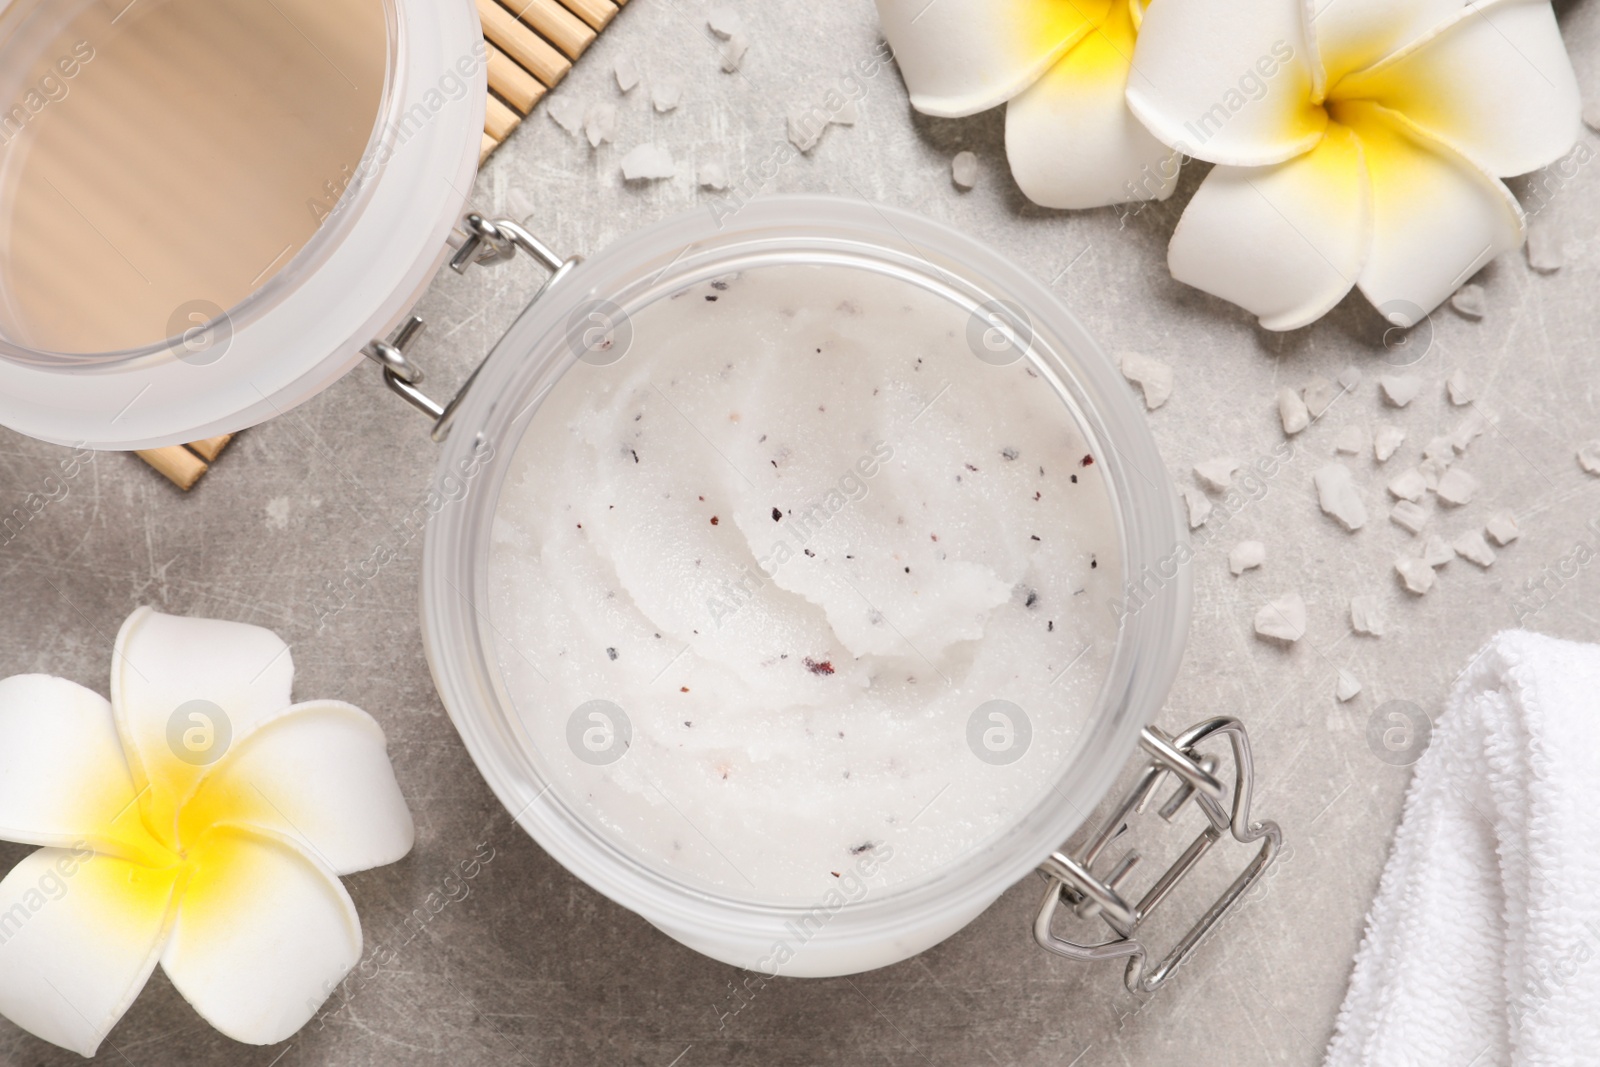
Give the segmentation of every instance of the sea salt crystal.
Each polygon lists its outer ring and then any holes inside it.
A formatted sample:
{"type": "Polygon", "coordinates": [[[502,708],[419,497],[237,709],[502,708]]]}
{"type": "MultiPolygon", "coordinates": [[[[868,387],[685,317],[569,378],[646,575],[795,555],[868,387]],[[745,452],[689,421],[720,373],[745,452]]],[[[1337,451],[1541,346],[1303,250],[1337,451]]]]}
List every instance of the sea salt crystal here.
{"type": "Polygon", "coordinates": [[[1348,365],[1338,373],[1337,380],[1346,392],[1357,387],[1362,379],[1361,371],[1353,365],[1348,365]]]}
{"type": "Polygon", "coordinates": [[[1402,557],[1395,562],[1395,568],[1407,590],[1419,596],[1427,593],[1435,585],[1436,575],[1434,569],[1423,560],[1415,557],[1402,557]]]}
{"type": "Polygon", "coordinates": [[[727,73],[733,73],[739,71],[750,44],[749,40],[743,33],[735,32],[723,44],[721,50],[721,69],[727,73]]]}
{"type": "Polygon", "coordinates": [[[1124,376],[1141,387],[1147,409],[1154,410],[1162,406],[1170,397],[1174,382],[1174,373],[1172,367],[1163,361],[1136,352],[1123,352],[1119,358],[1120,367],[1124,376]]]}
{"type": "Polygon", "coordinates": [[[1517,539],[1520,535],[1520,529],[1514,515],[1509,511],[1500,511],[1492,515],[1486,524],[1485,531],[1489,537],[1498,545],[1504,547],[1517,539]]]}
{"type": "Polygon", "coordinates": [[[1424,459],[1416,468],[1423,478],[1426,489],[1430,491],[1436,491],[1447,468],[1445,464],[1437,460],[1431,459],[1424,459]]]}
{"type": "Polygon", "coordinates": [[[1453,544],[1454,551],[1460,556],[1481,567],[1486,568],[1493,564],[1497,557],[1480,532],[1473,530],[1460,535],[1453,544]]]}
{"type": "Polygon", "coordinates": [[[1440,479],[1436,492],[1441,501],[1452,506],[1461,506],[1470,502],[1475,496],[1479,486],[1476,478],[1460,468],[1450,468],[1440,479]]]}
{"type": "Polygon", "coordinates": [[[1307,610],[1303,598],[1297,593],[1290,593],[1263,606],[1256,614],[1254,622],[1255,631],[1262,638],[1291,645],[1305,635],[1307,621],[1307,610]]]}
{"type": "Polygon", "coordinates": [[[973,152],[964,150],[957,153],[953,158],[951,164],[952,181],[960,188],[969,189],[974,186],[978,175],[978,161],[976,156],[973,152]]]}
{"type": "Polygon", "coordinates": [[[1453,447],[1459,452],[1465,452],[1467,448],[1476,437],[1482,434],[1487,424],[1483,415],[1476,410],[1472,410],[1452,432],[1450,436],[1453,447]]]}
{"type": "Polygon", "coordinates": [[[1484,317],[1486,310],[1485,294],[1482,286],[1476,283],[1468,283],[1460,288],[1451,298],[1451,306],[1462,316],[1473,321],[1479,321],[1484,317]]]}
{"type": "Polygon", "coordinates": [[[1319,376],[1313,378],[1304,388],[1302,395],[1311,418],[1319,418],[1342,393],[1341,387],[1319,376]]]}
{"type": "Polygon", "coordinates": [[[619,90],[625,94],[629,92],[638,85],[641,79],[639,69],[630,55],[619,55],[613,62],[613,71],[619,90]]]}
{"type": "Polygon", "coordinates": [[[648,143],[637,146],[625,155],[619,166],[626,181],[650,181],[672,177],[676,172],[676,164],[669,150],[661,146],[648,143]]]}
{"type": "Polygon", "coordinates": [[[1368,515],[1360,493],[1355,485],[1350,470],[1342,464],[1333,463],[1320,468],[1313,476],[1318,495],[1320,506],[1324,513],[1334,518],[1348,531],[1359,530],[1367,521],[1368,515]]]}
{"type": "Polygon", "coordinates": [[[1456,453],[1453,440],[1447,436],[1437,436],[1429,440],[1423,451],[1424,460],[1436,462],[1442,466],[1447,466],[1455,459],[1456,453]]]}
{"type": "Polygon", "coordinates": [[[1213,505],[1203,492],[1191,486],[1184,486],[1181,492],[1187,507],[1189,528],[1194,530],[1204,524],[1209,518],[1213,509],[1213,505]]]}
{"type": "Polygon", "coordinates": [[[809,153],[819,143],[827,125],[826,121],[818,121],[816,109],[800,104],[791,107],[788,113],[786,125],[788,139],[802,154],[809,153]]]}
{"type": "Polygon", "coordinates": [[[1387,486],[1388,492],[1397,499],[1414,503],[1420,501],[1427,490],[1427,486],[1423,475],[1417,468],[1410,468],[1390,479],[1387,486]]]}
{"type": "Polygon", "coordinates": [[[1340,668],[1337,673],[1336,690],[1336,697],[1341,702],[1347,702],[1360,693],[1362,687],[1359,681],[1349,672],[1340,668]]]}
{"type": "Polygon", "coordinates": [[[1198,463],[1193,469],[1195,477],[1207,488],[1217,492],[1225,492],[1231,484],[1233,475],[1240,465],[1232,457],[1220,457],[1198,463]]]}
{"type": "Polygon", "coordinates": [[[1422,387],[1422,379],[1413,375],[1384,375],[1378,380],[1384,397],[1389,404],[1398,408],[1406,407],[1419,393],[1422,387]]]}
{"type": "Polygon", "coordinates": [[[1241,541],[1229,553],[1229,567],[1233,575],[1238,576],[1247,570],[1258,568],[1265,562],[1265,549],[1263,543],[1258,541],[1241,541]]]}
{"type": "Polygon", "coordinates": [[[1362,427],[1353,424],[1343,427],[1334,440],[1335,452],[1350,455],[1358,455],[1366,450],[1368,443],[1367,433],[1362,427]]]}
{"type": "Polygon", "coordinates": [[[1577,460],[1582,469],[1591,474],[1600,475],[1600,440],[1588,442],[1577,450],[1577,460]]]}
{"type": "Polygon", "coordinates": [[[675,78],[663,78],[653,82],[651,90],[652,104],[656,112],[665,113],[675,109],[680,105],[683,89],[682,82],[675,78]]]}
{"type": "Polygon", "coordinates": [[[1545,275],[1557,271],[1564,265],[1564,251],[1562,247],[1562,235],[1544,215],[1534,215],[1529,219],[1526,246],[1526,255],[1530,268],[1545,275]]]}
{"type": "Polygon", "coordinates": [[[708,16],[707,25],[715,35],[724,40],[731,38],[743,30],[743,21],[737,10],[729,5],[719,5],[711,10],[708,16]]]}
{"type": "Polygon", "coordinates": [[[1279,390],[1277,397],[1278,408],[1284,432],[1289,435],[1298,434],[1310,425],[1310,415],[1306,404],[1299,394],[1286,386],[1279,390]]]}
{"type": "Polygon", "coordinates": [[[1391,425],[1380,425],[1374,436],[1374,457],[1380,463],[1386,462],[1398,449],[1405,439],[1405,430],[1391,425]]]}
{"type": "Polygon", "coordinates": [[[614,140],[617,127],[617,107],[611,103],[597,103],[590,105],[585,114],[584,128],[587,139],[593,148],[598,148],[600,144],[614,140]]]}
{"type": "Polygon", "coordinates": [[[1427,523],[1428,513],[1420,504],[1407,500],[1401,500],[1390,510],[1390,520],[1414,534],[1419,533],[1427,523]]]}
{"type": "Polygon", "coordinates": [[[1454,405],[1461,406],[1472,402],[1475,398],[1475,393],[1464,371],[1457,368],[1447,380],[1446,385],[1450,402],[1454,405]]]}
{"type": "Polygon", "coordinates": [[[582,129],[585,117],[585,107],[576,97],[569,94],[560,94],[549,100],[545,109],[550,118],[569,133],[576,134],[582,129]]]}
{"type": "Polygon", "coordinates": [[[717,191],[722,191],[727,189],[729,185],[726,169],[719,163],[713,161],[700,164],[698,170],[698,182],[701,187],[717,191]]]}
{"type": "Polygon", "coordinates": [[[1427,509],[1410,501],[1401,501],[1389,510],[1389,521],[1398,526],[1402,526],[1413,533],[1422,533],[1422,526],[1427,526],[1427,509]]]}
{"type": "Polygon", "coordinates": [[[830,113],[829,122],[834,125],[852,126],[859,120],[859,111],[858,100],[853,97],[845,99],[838,108],[830,113]]]}
{"type": "Polygon", "coordinates": [[[1422,559],[1430,566],[1436,568],[1444,566],[1456,557],[1454,549],[1436,534],[1428,536],[1422,550],[1422,559]]]}
{"type": "Polygon", "coordinates": [[[1352,596],[1350,603],[1351,626],[1355,632],[1371,636],[1382,636],[1386,630],[1378,597],[1368,594],[1352,596]]]}

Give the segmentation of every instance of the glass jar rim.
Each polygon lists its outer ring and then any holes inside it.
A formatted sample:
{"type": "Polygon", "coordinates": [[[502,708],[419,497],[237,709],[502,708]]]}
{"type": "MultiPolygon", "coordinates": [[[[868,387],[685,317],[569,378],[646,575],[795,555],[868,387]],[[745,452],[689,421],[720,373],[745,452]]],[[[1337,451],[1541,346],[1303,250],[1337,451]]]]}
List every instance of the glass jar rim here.
{"type": "MultiPolygon", "coordinates": [[[[836,252],[944,275],[976,305],[1002,299],[1023,309],[1065,384],[1083,433],[1105,455],[1103,472],[1118,520],[1125,576],[1153,572],[1187,540],[1174,489],[1142,414],[1111,361],[1045,286],[992,249],[939,222],[909,212],[830,196],[759,197],[732,210],[695,211],[667,220],[611,246],[528,307],[492,354],[460,410],[438,467],[439,491],[454,483],[484,449],[509,456],[550,384],[578,359],[563,340],[574,314],[602,300],[621,306],[725,272],[736,255],[836,252]]],[[[550,853],[591,886],[691,944],[740,943],[752,952],[769,948],[784,923],[810,911],[805,905],[767,904],[709,891],[660,871],[595,830],[523,756],[515,718],[495,664],[497,638],[487,614],[488,535],[508,464],[493,465],[429,521],[424,552],[422,606],[425,643],[438,690],[480,771],[517,821],[550,853]]],[[[1180,567],[1119,619],[1117,649],[1093,719],[1053,788],[1038,804],[995,838],[927,877],[845,904],[829,919],[828,940],[895,937],[895,930],[943,929],[952,910],[983,908],[1068,838],[1109,789],[1136,746],[1140,730],[1159,708],[1181,660],[1191,597],[1189,570],[1180,567]]]]}

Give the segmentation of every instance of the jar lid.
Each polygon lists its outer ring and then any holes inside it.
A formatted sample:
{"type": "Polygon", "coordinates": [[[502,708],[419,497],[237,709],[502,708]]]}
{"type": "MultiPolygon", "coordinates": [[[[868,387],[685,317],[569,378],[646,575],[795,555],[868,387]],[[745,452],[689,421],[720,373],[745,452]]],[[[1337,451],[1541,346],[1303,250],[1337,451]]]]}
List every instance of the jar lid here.
{"type": "Polygon", "coordinates": [[[271,417],[311,397],[360,362],[362,347],[401,318],[438,270],[474,177],[486,90],[486,51],[472,6],[423,0],[164,0],[124,8],[76,0],[31,0],[0,12],[0,277],[0,422],[32,437],[99,448],[150,448],[229,432],[271,417]]]}

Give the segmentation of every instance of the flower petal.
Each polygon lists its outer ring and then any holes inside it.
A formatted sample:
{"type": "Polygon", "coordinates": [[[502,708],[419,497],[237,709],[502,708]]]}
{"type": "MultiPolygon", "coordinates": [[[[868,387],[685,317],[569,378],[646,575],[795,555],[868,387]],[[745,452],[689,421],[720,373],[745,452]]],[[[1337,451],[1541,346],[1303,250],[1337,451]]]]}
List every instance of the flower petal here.
{"type": "Polygon", "coordinates": [[[1371,182],[1373,198],[1373,237],[1371,250],[1357,285],[1390,322],[1411,326],[1447,298],[1478,268],[1503,252],[1519,247],[1524,235],[1522,212],[1510,190],[1467,157],[1416,129],[1400,116],[1369,103],[1340,105],[1335,116],[1351,125],[1361,142],[1371,182]]]}
{"type": "Polygon", "coordinates": [[[1572,148],[1579,134],[1581,105],[1577,82],[1549,0],[1490,0],[1463,8],[1432,33],[1367,70],[1346,77],[1333,91],[1336,99],[1367,99],[1401,114],[1426,133],[1460,151],[1493,174],[1507,176],[1530,172],[1557,160],[1572,148]]]}
{"type": "Polygon", "coordinates": [[[907,86],[913,107],[922,113],[946,118],[969,115],[1003,103],[1032,83],[1062,54],[1104,17],[1114,0],[877,0],[881,24],[907,86]]]}
{"type": "Polygon", "coordinates": [[[1312,103],[1313,66],[1303,27],[1299,0],[1262,0],[1246,4],[1236,0],[1159,0],[1144,13],[1128,85],[1128,105],[1158,139],[1195,158],[1237,166],[1257,166],[1281,162],[1314,148],[1326,124],[1326,112],[1312,103]]]}
{"type": "Polygon", "coordinates": [[[364,711],[345,703],[324,701],[299,704],[234,743],[233,751],[205,779],[180,813],[180,840],[196,840],[208,827],[223,823],[263,827],[289,838],[339,875],[396,862],[410,851],[414,840],[414,824],[393,772],[382,728],[364,711]]]}
{"type": "Polygon", "coordinates": [[[289,706],[293,666],[288,646],[272,631],[236,622],[169,616],[142,607],[128,618],[118,636],[111,673],[112,704],[136,788],[146,790],[140,801],[151,829],[169,846],[175,842],[177,809],[209,766],[223,756],[231,742],[289,706]]]}
{"type": "Polygon", "coordinates": [[[168,928],[179,867],[157,870],[84,851],[49,848],[30,854],[0,882],[0,1013],[37,1037],[90,1057],[142,990],[157,961],[168,928]]]}
{"type": "Polygon", "coordinates": [[[1355,0],[1307,0],[1311,42],[1328,83],[1333,85],[1350,72],[1365,68],[1428,34],[1438,24],[1451,18],[1464,7],[1464,0],[1355,0]]]}
{"type": "Polygon", "coordinates": [[[1359,277],[1370,234],[1370,196],[1360,145],[1348,130],[1332,125],[1319,146],[1305,156],[1266,168],[1216,168],[1208,175],[1185,210],[1169,246],[1169,268],[1176,279],[1233,302],[1258,315],[1263,327],[1276,330],[1294,329],[1314,321],[1339,302],[1359,277]]]}
{"type": "Polygon", "coordinates": [[[224,1034],[244,1043],[269,1044],[287,1039],[307,1023],[360,958],[363,942],[358,915],[345,889],[331,871],[285,839],[257,830],[218,826],[191,850],[193,870],[160,962],[176,987],[203,1017],[224,1034]]]}
{"type": "Polygon", "coordinates": [[[1024,193],[1036,203],[1053,208],[1090,208],[1134,200],[1165,199],[1173,190],[1179,170],[1177,154],[1156,140],[1127,108],[1125,92],[1136,32],[1128,5],[1117,3],[1103,24],[1065,54],[1041,79],[1007,104],[1006,145],[1013,176],[1024,193]]]}
{"type": "Polygon", "coordinates": [[[45,675],[21,675],[0,680],[0,839],[67,849],[81,843],[131,859],[141,858],[161,863],[160,849],[143,827],[135,801],[136,792],[108,701],[76,683],[45,675]]]}

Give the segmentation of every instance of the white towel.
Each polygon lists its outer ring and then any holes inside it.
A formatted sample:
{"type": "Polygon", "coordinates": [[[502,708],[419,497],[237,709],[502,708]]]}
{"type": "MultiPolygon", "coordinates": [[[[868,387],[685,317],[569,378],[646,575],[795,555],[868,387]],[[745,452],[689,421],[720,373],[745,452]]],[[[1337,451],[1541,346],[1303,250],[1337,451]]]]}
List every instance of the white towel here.
{"type": "Polygon", "coordinates": [[[1513,630],[1494,637],[1460,680],[1414,773],[1397,839],[1382,878],[1328,1056],[1327,1067],[1550,1067],[1600,1063],[1600,648],[1513,630]]]}

